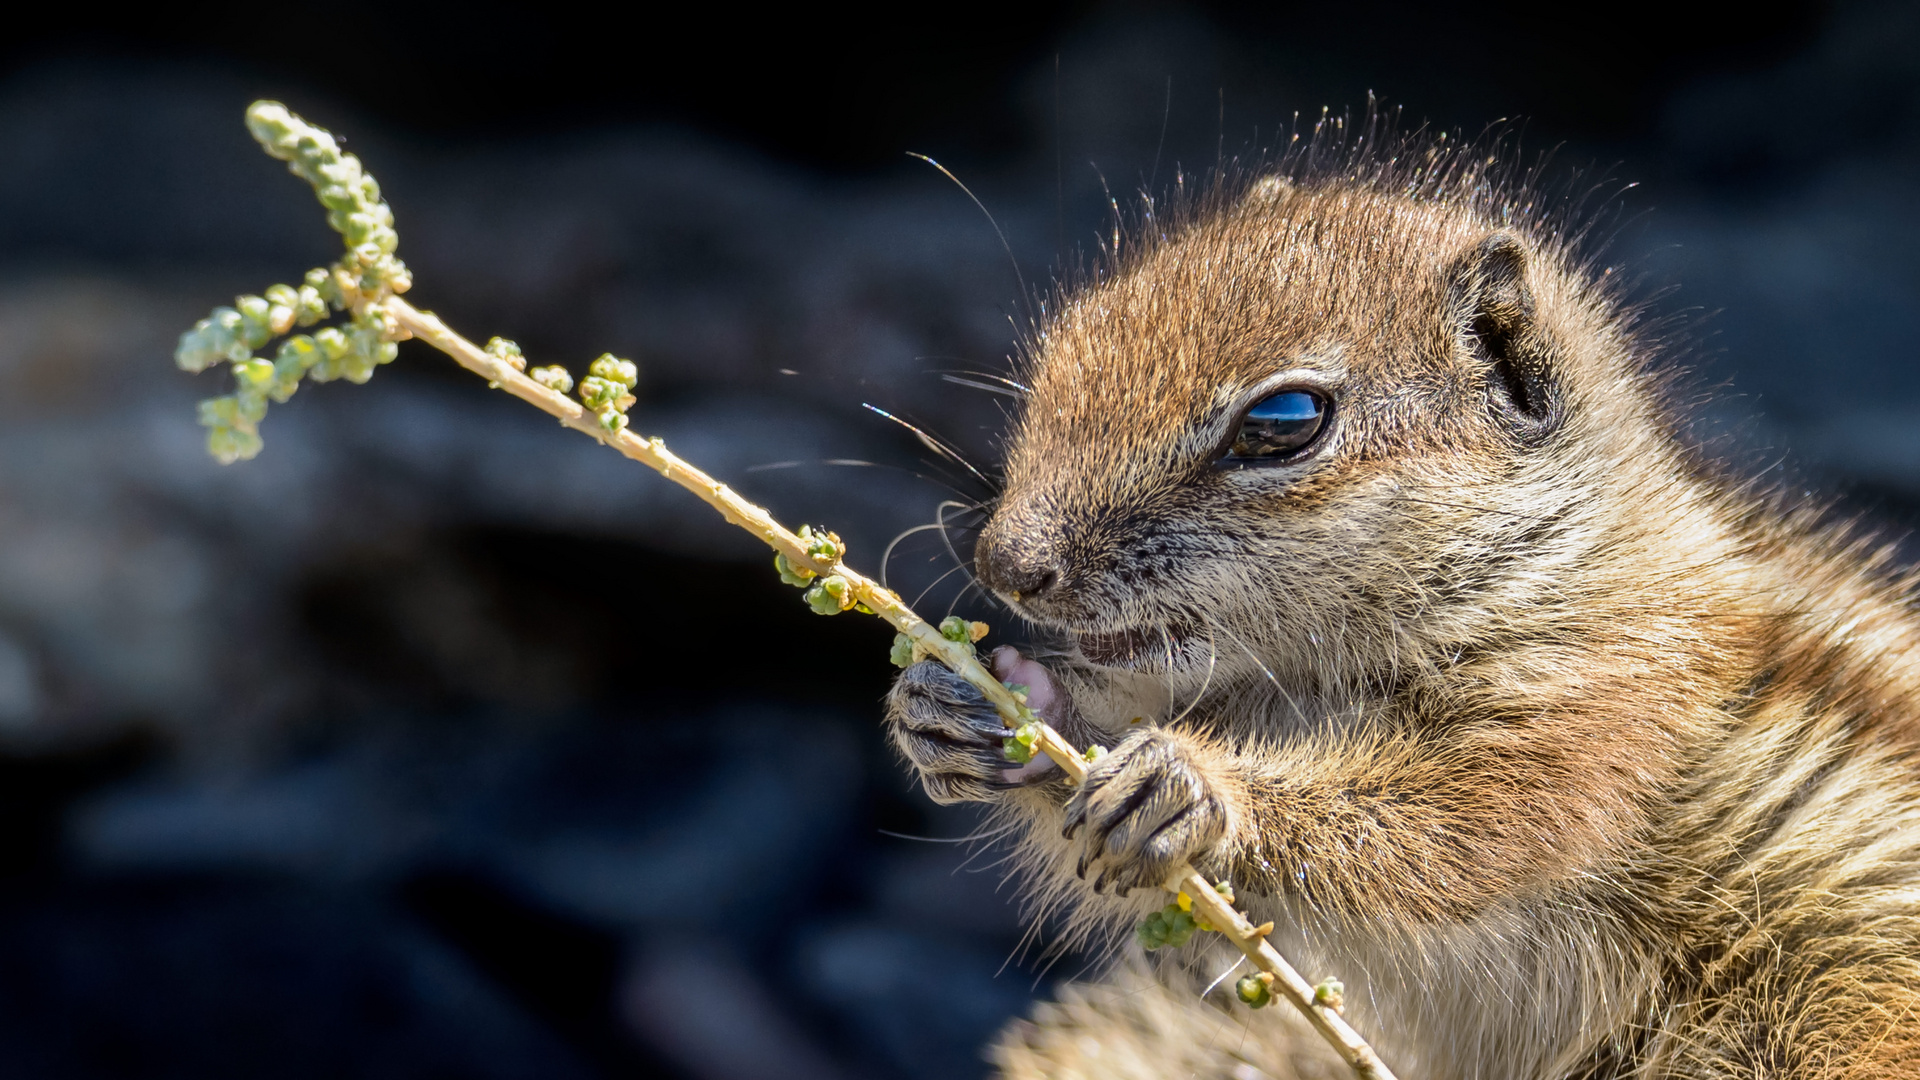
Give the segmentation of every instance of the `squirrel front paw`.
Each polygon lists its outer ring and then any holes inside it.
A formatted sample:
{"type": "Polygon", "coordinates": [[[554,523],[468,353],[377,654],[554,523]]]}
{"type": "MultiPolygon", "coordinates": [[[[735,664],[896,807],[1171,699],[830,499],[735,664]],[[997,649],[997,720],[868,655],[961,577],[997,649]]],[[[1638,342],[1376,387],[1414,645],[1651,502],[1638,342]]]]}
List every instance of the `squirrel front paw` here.
{"type": "Polygon", "coordinates": [[[937,662],[929,660],[913,664],[899,675],[887,696],[886,723],[894,745],[917,771],[929,796],[938,803],[993,800],[1003,786],[1001,773],[1011,767],[1002,750],[1003,741],[1010,733],[1003,719],[976,688],[937,662]]]}
{"type": "Polygon", "coordinates": [[[1178,737],[1158,729],[1135,733],[1094,764],[1067,804],[1065,835],[1070,840],[1084,829],[1076,871],[1082,878],[1097,869],[1092,886],[1097,893],[1111,886],[1122,894],[1135,887],[1157,887],[1165,883],[1176,866],[1214,852],[1226,836],[1228,810],[1215,785],[1206,778],[1178,737]]]}

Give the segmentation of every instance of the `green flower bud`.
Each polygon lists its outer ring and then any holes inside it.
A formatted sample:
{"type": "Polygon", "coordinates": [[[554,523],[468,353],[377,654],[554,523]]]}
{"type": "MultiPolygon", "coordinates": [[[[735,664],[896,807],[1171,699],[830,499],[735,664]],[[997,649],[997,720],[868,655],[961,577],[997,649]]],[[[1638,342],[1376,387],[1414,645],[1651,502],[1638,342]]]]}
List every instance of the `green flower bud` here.
{"type": "Polygon", "coordinates": [[[199,320],[192,329],[181,336],[175,352],[176,364],[184,370],[197,373],[225,359],[228,348],[232,343],[232,336],[220,323],[222,312],[231,313],[229,309],[219,308],[210,317],[199,320]]]}
{"type": "Polygon", "coordinates": [[[237,382],[243,386],[251,388],[260,388],[269,385],[273,382],[275,371],[273,363],[264,359],[257,358],[231,365],[237,382]]]}
{"type": "MultiPolygon", "coordinates": [[[[315,333],[313,339],[325,362],[336,363],[353,351],[353,342],[337,327],[325,327],[315,333]]],[[[316,378],[320,377],[317,370],[316,378]]]]}
{"type": "Polygon", "coordinates": [[[310,148],[302,157],[310,172],[309,182],[339,186],[348,190],[350,195],[358,185],[362,171],[356,155],[339,153],[337,144],[331,135],[323,133],[316,136],[310,148]]]}
{"type": "Polygon", "coordinates": [[[1236,996],[1251,1008],[1257,1009],[1267,1006],[1272,1000],[1272,995],[1267,982],[1257,975],[1248,975],[1238,979],[1235,985],[1236,996]]]}
{"type": "Polygon", "coordinates": [[[249,349],[258,348],[266,344],[275,334],[273,327],[273,306],[262,296],[242,296],[236,299],[235,307],[242,321],[238,331],[241,339],[249,349]]]}
{"type": "Polygon", "coordinates": [[[528,373],[529,377],[543,386],[558,393],[565,394],[572,390],[574,384],[571,375],[562,367],[555,365],[531,369],[528,373]]]}
{"type": "Polygon", "coordinates": [[[812,570],[802,567],[795,567],[784,554],[777,553],[775,557],[775,566],[783,583],[795,586],[807,586],[816,575],[812,570]]]}
{"type": "Polygon", "coordinates": [[[598,416],[602,428],[610,434],[617,434],[626,428],[629,423],[629,418],[624,414],[610,408],[601,411],[598,416]]]}
{"type": "Polygon", "coordinates": [[[303,334],[291,337],[281,345],[274,361],[274,380],[269,392],[274,401],[285,403],[297,389],[301,379],[311,367],[322,360],[323,356],[312,337],[303,334]]]}
{"type": "Polygon", "coordinates": [[[842,602],[843,609],[852,605],[853,601],[851,585],[845,578],[838,575],[830,575],[822,580],[822,585],[829,593],[842,602]]]}
{"type": "Polygon", "coordinates": [[[276,366],[296,367],[302,371],[318,362],[323,356],[314,337],[309,335],[299,334],[288,338],[280,347],[276,354],[276,366]]]}
{"type": "MultiPolygon", "coordinates": [[[[343,235],[350,246],[358,247],[372,241],[372,233],[380,227],[379,222],[370,215],[364,212],[357,211],[346,214],[344,224],[343,235]]],[[[354,205],[358,205],[356,199],[354,205]]]]}
{"type": "Polygon", "coordinates": [[[340,281],[331,268],[316,268],[307,272],[304,279],[304,286],[313,290],[316,296],[326,305],[326,309],[320,311],[314,316],[316,321],[326,316],[330,310],[340,309],[347,306],[347,299],[342,290],[340,281]]]}
{"type": "Polygon", "coordinates": [[[520,347],[513,341],[496,336],[490,339],[484,350],[487,354],[505,362],[517,370],[524,372],[526,368],[526,361],[520,347]]]}
{"type": "Polygon", "coordinates": [[[196,328],[182,334],[176,347],[174,358],[177,366],[188,372],[197,373],[221,359],[218,353],[206,347],[203,336],[199,332],[197,323],[196,328]]]}
{"type": "Polygon", "coordinates": [[[1096,763],[1109,752],[1106,748],[1095,744],[1090,746],[1083,752],[1083,760],[1090,764],[1096,763]]]}
{"type": "Polygon", "coordinates": [[[1173,907],[1166,913],[1167,941],[1170,946],[1177,947],[1185,945],[1199,928],[1191,913],[1173,907]]]}
{"type": "Polygon", "coordinates": [[[183,336],[176,350],[176,363],[187,370],[197,372],[222,360],[244,361],[252,355],[242,338],[245,331],[245,320],[232,308],[220,307],[198,322],[193,329],[183,336]]]}
{"type": "Polygon", "coordinates": [[[630,361],[618,358],[607,352],[590,364],[590,374],[620,385],[627,390],[637,385],[638,375],[637,366],[630,361]]]}
{"type": "Polygon", "coordinates": [[[1136,938],[1145,950],[1154,951],[1164,946],[1166,941],[1164,918],[1161,912],[1156,911],[1146,916],[1136,927],[1136,938]]]}
{"type": "Polygon", "coordinates": [[[826,615],[836,614],[852,606],[851,588],[846,579],[838,575],[831,575],[817,581],[806,590],[804,598],[816,613],[826,615]]]}
{"type": "Polygon", "coordinates": [[[948,616],[939,623],[938,628],[942,637],[952,642],[964,644],[970,643],[968,621],[957,616],[948,616]]]}
{"type": "Polygon", "coordinates": [[[1006,759],[1017,764],[1024,765],[1032,761],[1035,753],[1030,743],[1023,744],[1016,738],[1008,738],[1003,741],[1002,752],[1006,759]]]}
{"type": "Polygon", "coordinates": [[[244,329],[244,320],[238,311],[228,307],[219,307],[209,316],[210,328],[223,349],[230,345],[240,337],[244,329]]]}
{"type": "Polygon", "coordinates": [[[240,421],[238,400],[231,396],[216,397],[198,402],[198,424],[212,428],[236,426],[240,421]]]}
{"type": "Polygon", "coordinates": [[[910,666],[914,661],[914,643],[912,638],[904,633],[897,633],[893,641],[890,653],[890,660],[896,667],[905,668],[910,666]]]}
{"type": "Polygon", "coordinates": [[[237,404],[237,415],[244,425],[256,425],[265,418],[268,406],[267,396],[264,390],[255,387],[242,385],[233,396],[237,404]]]}
{"type": "Polygon", "coordinates": [[[329,306],[318,290],[312,286],[304,285],[297,290],[295,302],[292,306],[296,325],[303,327],[310,326],[329,315],[329,306]]]}
{"type": "Polygon", "coordinates": [[[209,453],[222,464],[231,464],[257,456],[263,445],[256,431],[217,427],[209,431],[207,445],[209,453]]]}
{"type": "Polygon", "coordinates": [[[1339,1013],[1344,1007],[1344,984],[1337,979],[1329,977],[1316,986],[1313,999],[1314,1003],[1331,1009],[1339,1013]]]}
{"type": "Polygon", "coordinates": [[[579,382],[579,398],[591,409],[600,409],[608,407],[624,392],[624,387],[596,375],[590,375],[579,382]]]}
{"type": "Polygon", "coordinates": [[[837,601],[832,597],[817,583],[808,587],[803,597],[808,604],[815,613],[825,615],[839,614],[840,608],[837,601]]]}
{"type": "Polygon", "coordinates": [[[347,330],[345,335],[348,343],[348,348],[333,365],[338,377],[357,383],[363,383],[370,378],[376,363],[374,358],[366,351],[370,343],[369,336],[358,327],[347,330]]]}
{"type": "Polygon", "coordinates": [[[1136,936],[1144,948],[1150,951],[1164,947],[1180,947],[1188,942],[1197,928],[1191,916],[1176,905],[1170,904],[1159,911],[1149,914],[1136,929],[1136,936]]]}
{"type": "Polygon", "coordinates": [[[837,534],[823,529],[815,530],[812,526],[803,524],[796,534],[806,545],[806,551],[815,558],[830,563],[839,561],[845,553],[845,546],[837,534]]]}
{"type": "Polygon", "coordinates": [[[276,102],[263,100],[254,102],[247,111],[246,122],[250,132],[272,157],[285,160],[291,157],[293,145],[297,135],[293,128],[292,115],[284,106],[276,102]]]}

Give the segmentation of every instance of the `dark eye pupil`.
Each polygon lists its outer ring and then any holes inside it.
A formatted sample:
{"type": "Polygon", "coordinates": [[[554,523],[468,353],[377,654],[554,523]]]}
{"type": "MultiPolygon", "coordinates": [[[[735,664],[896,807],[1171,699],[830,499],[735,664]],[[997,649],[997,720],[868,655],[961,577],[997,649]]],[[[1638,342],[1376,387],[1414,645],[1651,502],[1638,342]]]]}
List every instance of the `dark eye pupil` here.
{"type": "Polygon", "coordinates": [[[1276,394],[1257,403],[1245,416],[1233,445],[1233,455],[1242,458],[1261,458],[1287,455],[1309,444],[1320,432],[1326,416],[1326,401],[1318,395],[1302,391],[1290,391],[1276,394]]]}

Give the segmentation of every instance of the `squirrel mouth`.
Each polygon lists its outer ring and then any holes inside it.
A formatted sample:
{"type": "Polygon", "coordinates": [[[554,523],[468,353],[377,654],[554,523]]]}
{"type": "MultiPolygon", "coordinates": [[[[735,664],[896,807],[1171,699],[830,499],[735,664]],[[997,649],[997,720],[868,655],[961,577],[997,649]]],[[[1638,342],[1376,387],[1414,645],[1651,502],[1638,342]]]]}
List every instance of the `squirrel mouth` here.
{"type": "Polygon", "coordinates": [[[1093,633],[1075,633],[1075,638],[1082,654],[1091,662],[1102,666],[1131,668],[1146,665],[1177,665],[1186,637],[1181,627],[1152,627],[1093,633]]]}

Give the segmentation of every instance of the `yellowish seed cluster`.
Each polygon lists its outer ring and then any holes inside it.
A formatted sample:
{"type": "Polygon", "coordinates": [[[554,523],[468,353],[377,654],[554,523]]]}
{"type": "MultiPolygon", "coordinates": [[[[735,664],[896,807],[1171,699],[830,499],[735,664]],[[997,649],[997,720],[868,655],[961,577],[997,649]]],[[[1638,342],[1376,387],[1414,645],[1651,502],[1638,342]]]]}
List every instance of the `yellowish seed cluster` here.
{"type": "Polygon", "coordinates": [[[219,307],[182,336],[174,354],[178,366],[196,373],[223,362],[230,364],[235,382],[233,393],[201,402],[198,421],[209,430],[208,449],[222,464],[252,458],[263,447],[258,430],[271,402],[287,402],[305,377],[318,382],[342,379],[360,384],[397,355],[396,330],[376,305],[379,299],[408,290],[412,280],[406,266],[394,255],[398,242],[391,211],[381,198],[379,186],[354,155],[343,153],[329,133],[305,122],[276,103],[258,102],[247,113],[248,128],[269,154],[288,162],[290,170],[312,184],[333,228],[343,236],[348,251],[332,266],[309,270],[298,287],[276,283],[257,295],[240,295],[232,307],[219,307]],[[322,321],[337,312],[351,312],[344,323],[286,339],[270,360],[255,355],[275,338],[322,321]]]}

